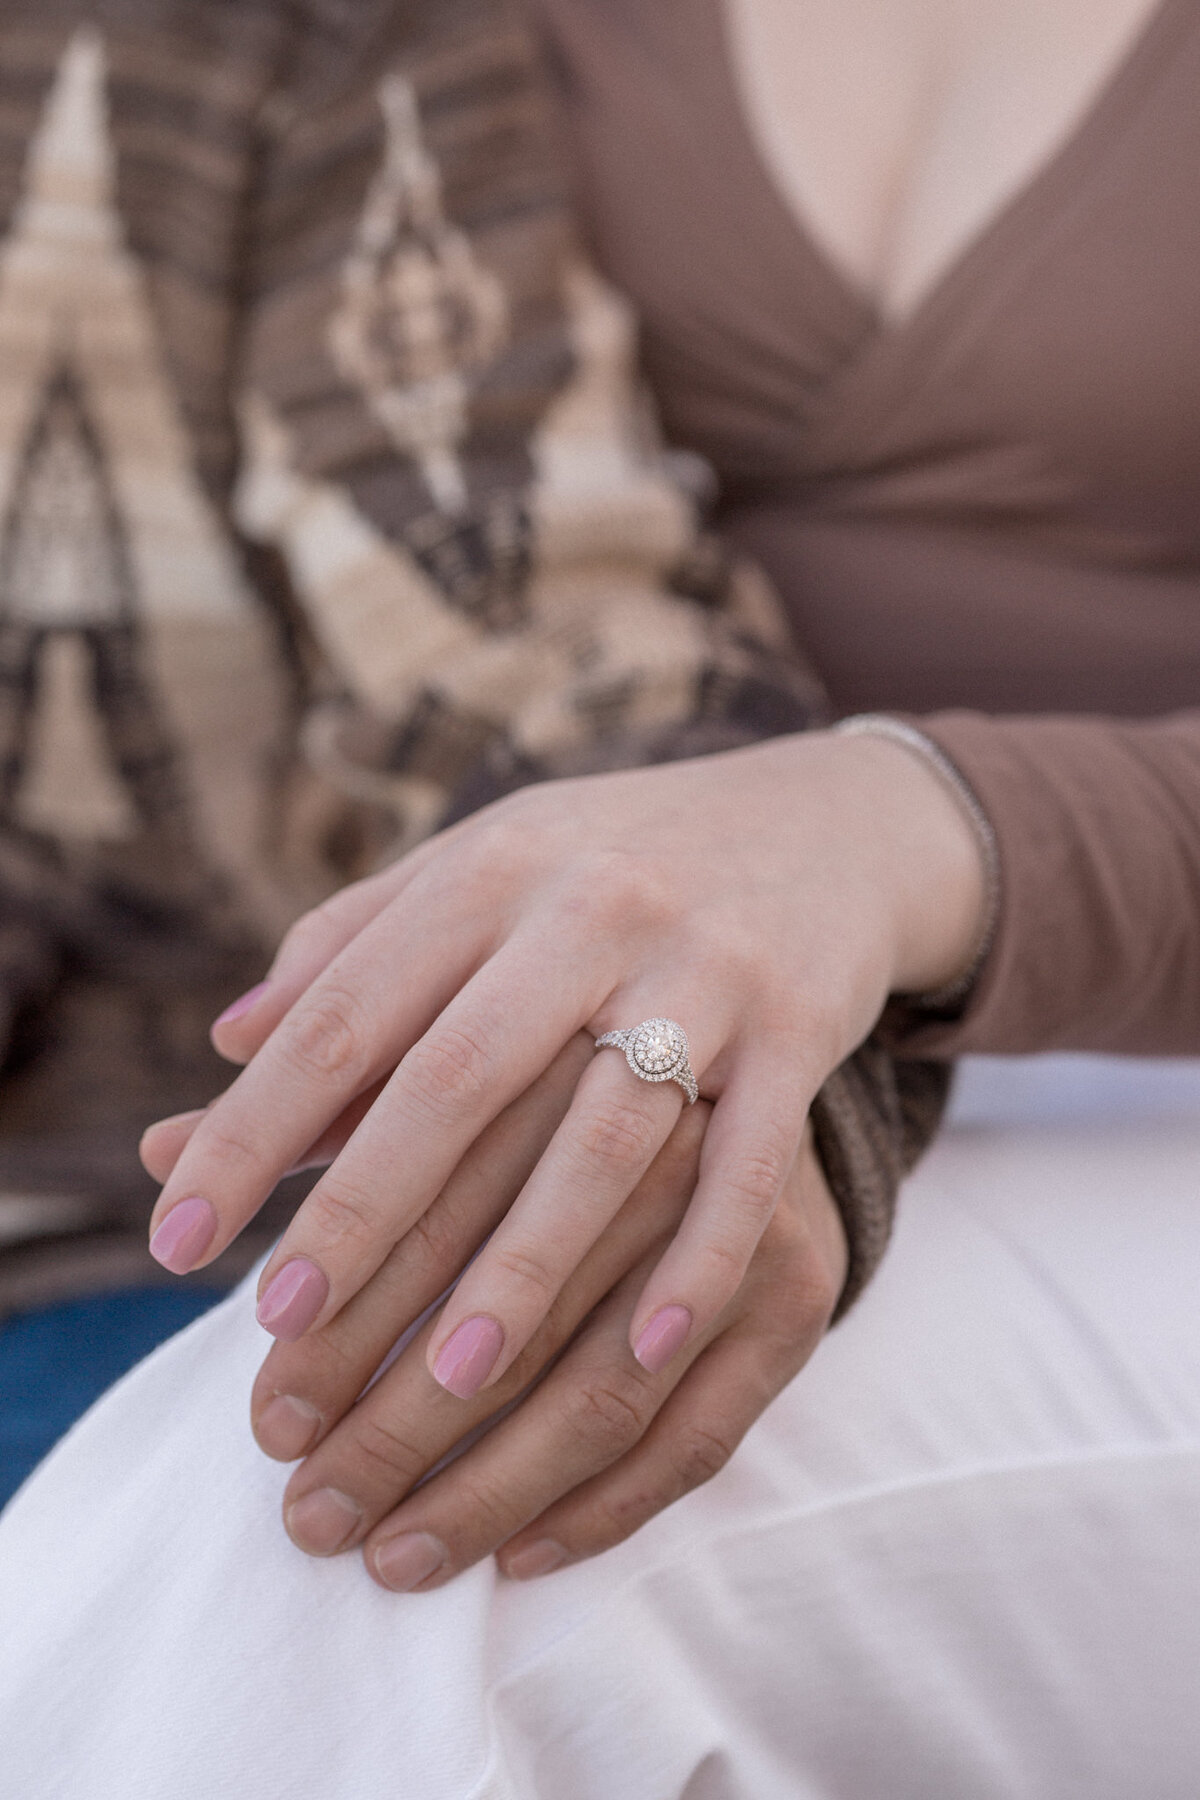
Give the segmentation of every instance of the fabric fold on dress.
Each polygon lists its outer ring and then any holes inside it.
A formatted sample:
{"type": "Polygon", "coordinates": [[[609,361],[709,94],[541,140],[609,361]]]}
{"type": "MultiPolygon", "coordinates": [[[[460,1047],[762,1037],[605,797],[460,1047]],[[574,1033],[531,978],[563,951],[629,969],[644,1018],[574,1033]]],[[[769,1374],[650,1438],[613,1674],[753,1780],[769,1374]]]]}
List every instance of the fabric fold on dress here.
{"type": "MultiPolygon", "coordinates": [[[[1200,1245],[1196,1118],[1123,1119],[1119,1066],[1114,1065],[1103,1117],[1054,1113],[1054,1080],[1038,1078],[1036,1125],[1015,1116],[945,1134],[907,1186],[892,1251],[857,1307],[753,1428],[726,1469],[604,1556],[526,1585],[501,1581],[490,1560],[431,1594],[398,1597],[376,1588],[354,1553],[322,1562],[303,1557],[285,1538],[277,1512],[287,1473],[258,1452],[246,1423],[245,1398],[267,1341],[253,1320],[253,1281],[135,1370],[78,1425],[0,1518],[0,1738],[12,1791],[44,1800],[124,1800],[131,1794],[198,1800],[254,1789],[269,1800],[817,1800],[852,1789],[857,1800],[925,1800],[944,1793],[1000,1800],[1126,1800],[1133,1792],[1186,1800],[1200,1755],[1194,1684],[1200,1653],[1195,1495],[1200,1471],[1200,1347],[1193,1290],[1200,1245]]],[[[988,1066],[971,1071],[978,1109],[988,1066]]]]}

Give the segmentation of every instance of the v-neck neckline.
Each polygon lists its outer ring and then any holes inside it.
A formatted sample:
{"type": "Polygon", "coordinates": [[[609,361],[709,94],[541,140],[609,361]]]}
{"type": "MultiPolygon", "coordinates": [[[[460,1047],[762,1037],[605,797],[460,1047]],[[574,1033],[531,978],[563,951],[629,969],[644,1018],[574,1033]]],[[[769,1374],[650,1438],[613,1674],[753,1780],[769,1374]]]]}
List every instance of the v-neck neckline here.
{"type": "Polygon", "coordinates": [[[853,316],[862,352],[924,338],[965,297],[981,273],[1053,211],[1079,174],[1086,170],[1159,67],[1161,53],[1194,0],[1157,0],[1122,55],[1096,89],[1073,126],[1046,157],[980,220],[910,308],[894,319],[843,269],[780,185],[758,143],[737,78],[726,0],[703,0],[710,11],[710,26],[716,55],[718,92],[732,133],[767,202],[825,288],[853,316]]]}

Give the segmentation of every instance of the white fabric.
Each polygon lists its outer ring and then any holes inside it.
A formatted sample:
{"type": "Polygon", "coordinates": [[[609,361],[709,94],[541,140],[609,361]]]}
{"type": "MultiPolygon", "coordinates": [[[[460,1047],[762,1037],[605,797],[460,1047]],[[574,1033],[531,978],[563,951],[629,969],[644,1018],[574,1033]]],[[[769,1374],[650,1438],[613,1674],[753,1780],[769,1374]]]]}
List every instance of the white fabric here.
{"type": "Polygon", "coordinates": [[[524,1587],[501,1582],[489,1563],[430,1596],[390,1597],[369,1583],[356,1556],[312,1563],[289,1546],[276,1517],[284,1473],[257,1453],[245,1423],[248,1386],[264,1347],[245,1289],[152,1356],[91,1411],[0,1519],[0,1794],[30,1800],[628,1800],[1195,1800],[1200,1778],[1200,1111],[1119,1120],[1111,1087],[1104,1120],[960,1125],[940,1143],[906,1193],[895,1245],[873,1287],[718,1478],[604,1558],[524,1587]]]}

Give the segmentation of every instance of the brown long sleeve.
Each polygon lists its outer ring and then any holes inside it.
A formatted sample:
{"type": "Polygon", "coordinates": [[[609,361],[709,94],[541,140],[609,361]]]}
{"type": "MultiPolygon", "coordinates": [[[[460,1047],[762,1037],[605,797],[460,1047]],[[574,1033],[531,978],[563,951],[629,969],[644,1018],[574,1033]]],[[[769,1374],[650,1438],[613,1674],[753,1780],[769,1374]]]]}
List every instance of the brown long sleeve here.
{"type": "Polygon", "coordinates": [[[1000,856],[1001,898],[996,934],[982,974],[964,1010],[953,1022],[919,1024],[911,1013],[894,1040],[906,1054],[950,1057],[966,1052],[1016,1053],[1060,1049],[1167,1055],[1200,1053],[1200,710],[1142,722],[1082,717],[995,717],[952,711],[920,720],[921,728],[949,755],[974,789],[995,828],[1000,856]]]}

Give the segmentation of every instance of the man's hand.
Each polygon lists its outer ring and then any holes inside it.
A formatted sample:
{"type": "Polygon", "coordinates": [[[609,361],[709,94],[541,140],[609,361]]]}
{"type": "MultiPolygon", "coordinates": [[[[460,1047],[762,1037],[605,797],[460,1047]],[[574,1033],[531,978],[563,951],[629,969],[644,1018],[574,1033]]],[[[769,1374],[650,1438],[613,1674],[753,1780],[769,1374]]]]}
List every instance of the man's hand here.
{"type": "MultiPolygon", "coordinates": [[[[437,1319],[432,1316],[373,1385],[362,1392],[403,1328],[440,1295],[504,1209],[567,1106],[579,1069],[591,1056],[590,1040],[580,1035],[559,1063],[479,1140],[430,1211],[353,1301],[322,1330],[272,1348],[255,1385],[251,1411],[262,1448],[285,1461],[308,1453],[288,1484],[283,1505],[286,1527],[302,1549],[325,1555],[362,1544],[368,1569],[383,1586],[400,1590],[434,1588],[490,1552],[514,1578],[529,1578],[609,1548],[718,1470],[758,1415],[805,1362],[826,1328],[844,1278],[846,1253],[840,1220],[807,1138],[742,1284],[719,1318],[659,1375],[644,1370],[628,1349],[629,1320],[647,1271],[677,1227],[694,1191],[709,1107],[689,1108],[642,1181],[568,1283],[540,1330],[501,1380],[466,1403],[445,1392],[427,1372],[426,1345],[437,1319]],[[455,1449],[462,1452],[430,1480],[424,1479],[455,1449]]],[[[146,1158],[158,1174],[177,1156],[195,1121],[181,1119],[156,1128],[146,1141],[146,1158]]]]}

